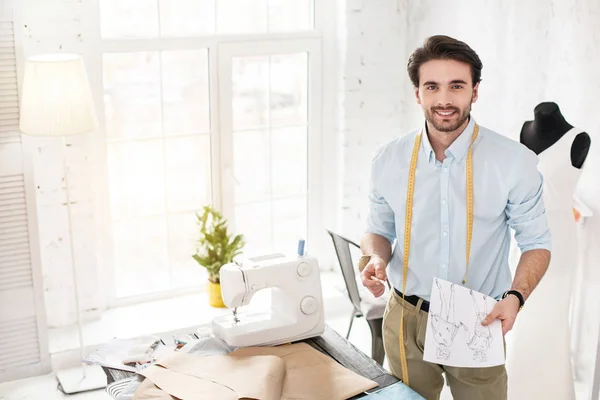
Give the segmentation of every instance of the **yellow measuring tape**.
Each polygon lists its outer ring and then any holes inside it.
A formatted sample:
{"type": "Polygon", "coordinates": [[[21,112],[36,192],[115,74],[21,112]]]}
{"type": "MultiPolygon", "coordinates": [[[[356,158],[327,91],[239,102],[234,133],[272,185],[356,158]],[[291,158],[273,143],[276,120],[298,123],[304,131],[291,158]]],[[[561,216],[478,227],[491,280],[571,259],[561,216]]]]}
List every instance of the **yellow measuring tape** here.
{"type": "MultiPolygon", "coordinates": [[[[405,228],[404,237],[403,272],[403,281],[402,296],[403,302],[405,296],[409,257],[412,216],[412,209],[414,193],[415,177],[418,155],[421,143],[422,131],[416,136],[412,154],[409,173],[406,206],[405,228]]],[[[468,270],[473,227],[473,187],[472,164],[472,145],[478,134],[479,128],[476,123],[468,152],[466,168],[466,186],[467,208],[467,233],[466,256],[466,268],[462,283],[465,284],[467,276],[468,270]]],[[[402,373],[402,381],[409,387],[409,381],[404,336],[404,307],[402,307],[399,339],[402,373]]]]}

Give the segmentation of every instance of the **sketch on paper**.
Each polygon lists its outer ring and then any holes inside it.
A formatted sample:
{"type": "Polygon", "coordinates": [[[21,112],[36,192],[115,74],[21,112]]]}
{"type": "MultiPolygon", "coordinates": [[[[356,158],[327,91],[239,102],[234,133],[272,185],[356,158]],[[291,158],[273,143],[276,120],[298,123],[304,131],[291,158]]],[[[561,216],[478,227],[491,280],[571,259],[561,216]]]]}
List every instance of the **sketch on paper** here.
{"type": "Polygon", "coordinates": [[[451,353],[450,349],[461,324],[455,324],[454,288],[454,284],[450,285],[449,301],[440,285],[437,279],[435,279],[441,304],[441,308],[439,313],[430,313],[429,321],[434,334],[433,338],[437,342],[436,357],[439,360],[447,360],[451,353]]]}
{"type": "Polygon", "coordinates": [[[472,335],[466,344],[474,353],[473,360],[479,363],[487,362],[487,351],[490,349],[493,338],[489,326],[485,326],[481,325],[482,321],[484,320],[488,313],[486,302],[487,296],[483,295],[483,311],[481,311],[477,303],[477,299],[472,290],[469,290],[472,299],[475,313],[476,316],[475,323],[472,330],[472,335]]]}
{"type": "Polygon", "coordinates": [[[424,350],[424,360],[439,364],[461,367],[484,367],[504,364],[504,343],[502,339],[502,332],[501,323],[497,320],[485,327],[480,324],[496,304],[496,300],[476,291],[464,287],[438,278],[434,278],[432,288],[424,350]]]}

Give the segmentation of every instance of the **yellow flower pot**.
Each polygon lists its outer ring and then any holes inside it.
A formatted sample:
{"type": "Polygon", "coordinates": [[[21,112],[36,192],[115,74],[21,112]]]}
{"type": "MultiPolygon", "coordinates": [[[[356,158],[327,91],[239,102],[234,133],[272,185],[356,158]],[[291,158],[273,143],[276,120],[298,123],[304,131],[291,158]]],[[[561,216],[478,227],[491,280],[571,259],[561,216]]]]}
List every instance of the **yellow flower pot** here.
{"type": "Polygon", "coordinates": [[[221,288],[220,284],[209,281],[208,286],[209,304],[213,307],[222,308],[226,307],[223,301],[221,292],[221,288]]]}

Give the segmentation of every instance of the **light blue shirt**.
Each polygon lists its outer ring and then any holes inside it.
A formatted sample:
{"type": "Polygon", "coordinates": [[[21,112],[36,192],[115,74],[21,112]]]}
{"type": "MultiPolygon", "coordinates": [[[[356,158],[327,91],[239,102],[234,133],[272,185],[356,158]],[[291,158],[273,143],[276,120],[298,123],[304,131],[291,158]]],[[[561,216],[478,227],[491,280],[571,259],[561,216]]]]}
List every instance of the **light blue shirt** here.
{"type": "MultiPolygon", "coordinates": [[[[522,144],[479,125],[479,134],[473,145],[473,180],[474,206],[473,233],[468,274],[465,286],[498,299],[510,288],[512,280],[508,259],[510,244],[510,227],[515,231],[515,238],[522,252],[534,249],[551,249],[551,239],[542,198],[543,178],[537,168],[538,156],[522,144]]],[[[436,159],[424,127],[415,177],[411,240],[406,295],[416,295],[429,301],[434,276],[461,285],[465,271],[466,259],[466,162],[475,122],[473,116],[465,130],[445,152],[443,163],[436,159]]],[[[402,291],[405,214],[408,176],[412,152],[418,129],[381,147],[373,159],[371,167],[368,216],[366,232],[378,234],[388,239],[395,246],[387,271],[390,284],[402,291]]]]}

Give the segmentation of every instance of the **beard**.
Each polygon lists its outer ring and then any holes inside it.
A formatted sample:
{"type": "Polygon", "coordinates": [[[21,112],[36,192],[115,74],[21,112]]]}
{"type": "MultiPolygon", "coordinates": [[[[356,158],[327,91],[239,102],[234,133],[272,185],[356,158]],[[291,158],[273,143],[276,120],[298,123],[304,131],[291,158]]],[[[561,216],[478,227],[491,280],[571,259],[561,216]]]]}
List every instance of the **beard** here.
{"type": "Polygon", "coordinates": [[[455,107],[433,107],[429,110],[425,110],[425,118],[438,132],[453,132],[463,125],[465,121],[469,118],[471,109],[471,101],[466,108],[462,109],[455,107]],[[435,112],[437,111],[454,112],[452,116],[445,118],[435,112]]]}

